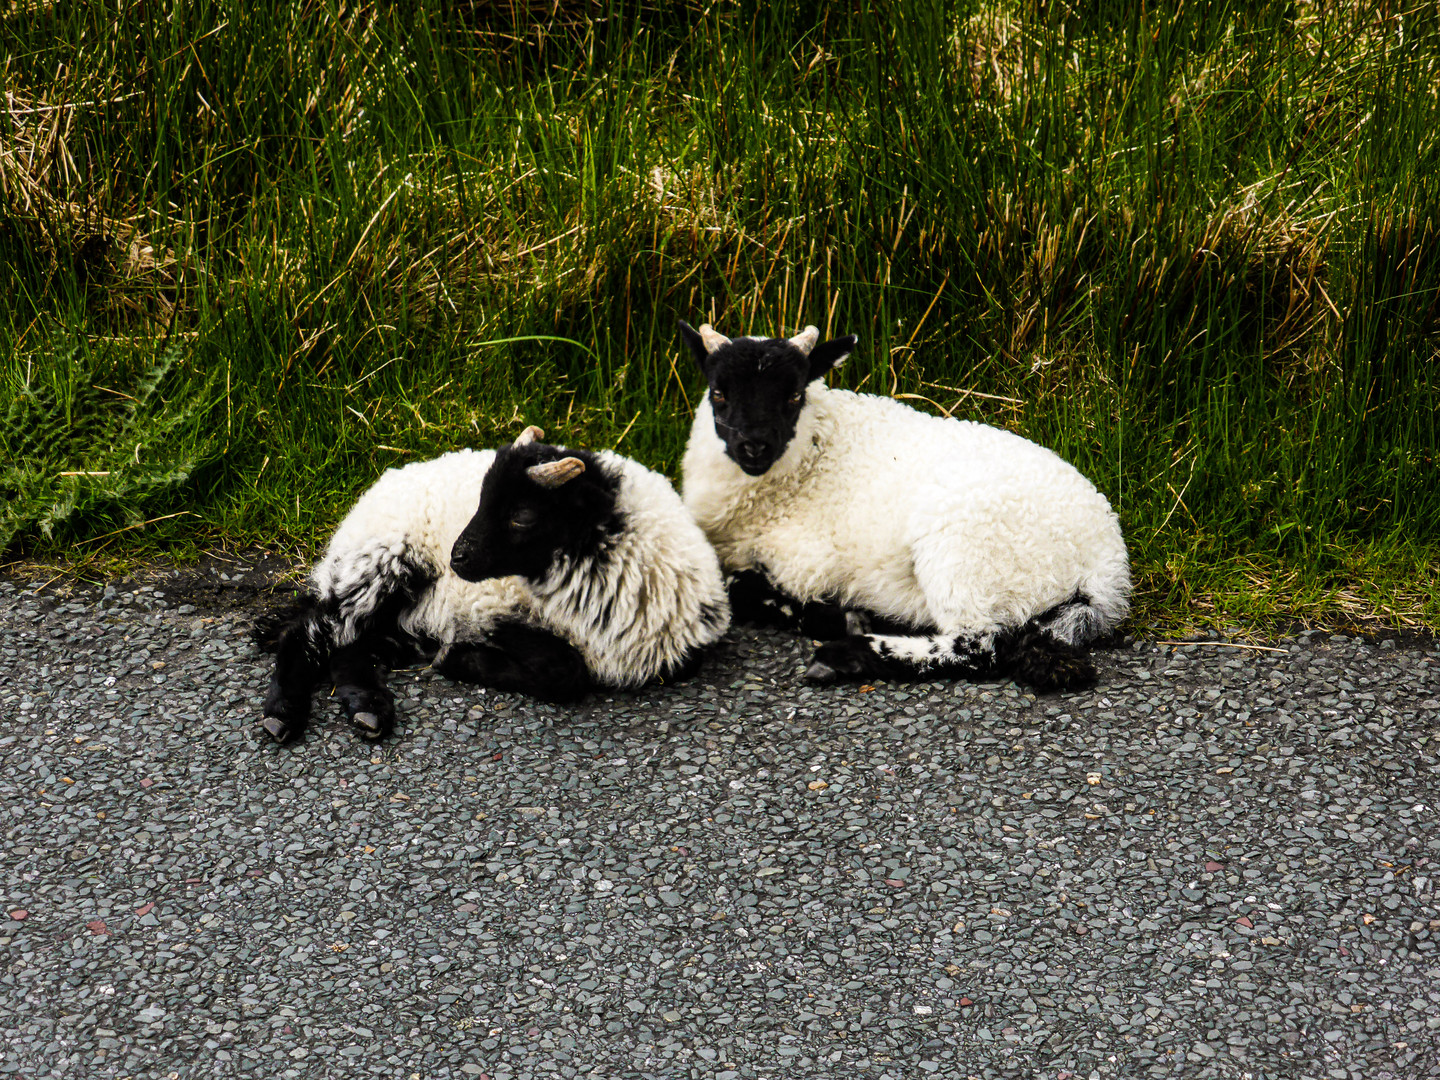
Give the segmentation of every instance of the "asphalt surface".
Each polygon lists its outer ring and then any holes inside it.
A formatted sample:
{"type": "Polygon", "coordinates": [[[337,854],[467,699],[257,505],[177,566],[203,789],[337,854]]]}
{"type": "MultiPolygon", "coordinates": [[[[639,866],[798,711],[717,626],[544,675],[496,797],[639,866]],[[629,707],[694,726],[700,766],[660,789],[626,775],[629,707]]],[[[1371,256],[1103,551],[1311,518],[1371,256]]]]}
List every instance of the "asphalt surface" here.
{"type": "Polygon", "coordinates": [[[518,1077],[1220,1077],[1415,1078],[1440,1076],[1440,647],[1306,635],[1261,649],[1135,642],[1100,653],[1097,691],[1041,699],[1008,683],[811,688],[801,682],[809,644],[771,632],[735,630],[693,683],[561,709],[407,672],[395,673],[402,725],[380,746],[361,742],[323,701],[305,738],[279,749],[256,733],[268,665],[246,636],[255,575],[218,579],[219,568],[97,590],[33,581],[0,582],[0,1077],[380,1077],[428,1080],[518,1077]]]}

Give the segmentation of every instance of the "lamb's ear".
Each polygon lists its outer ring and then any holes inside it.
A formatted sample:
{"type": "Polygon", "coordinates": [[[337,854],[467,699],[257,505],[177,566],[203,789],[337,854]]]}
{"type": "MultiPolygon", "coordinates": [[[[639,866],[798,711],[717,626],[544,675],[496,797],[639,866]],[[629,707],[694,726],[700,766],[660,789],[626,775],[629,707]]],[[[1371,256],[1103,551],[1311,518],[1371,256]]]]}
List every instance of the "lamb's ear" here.
{"type": "Polygon", "coordinates": [[[556,461],[530,466],[526,471],[529,478],[542,488],[557,488],[585,472],[585,464],[580,458],[568,457],[556,461]]]}
{"type": "Polygon", "coordinates": [[[681,318],[680,322],[680,336],[684,338],[685,344],[690,350],[691,356],[696,357],[696,363],[700,365],[701,372],[706,369],[706,361],[710,355],[710,351],[706,346],[706,342],[698,330],[681,318]]]}
{"type": "Polygon", "coordinates": [[[840,365],[856,347],[859,338],[855,335],[847,336],[830,340],[815,346],[809,353],[809,377],[812,381],[820,377],[829,370],[840,365]]]}

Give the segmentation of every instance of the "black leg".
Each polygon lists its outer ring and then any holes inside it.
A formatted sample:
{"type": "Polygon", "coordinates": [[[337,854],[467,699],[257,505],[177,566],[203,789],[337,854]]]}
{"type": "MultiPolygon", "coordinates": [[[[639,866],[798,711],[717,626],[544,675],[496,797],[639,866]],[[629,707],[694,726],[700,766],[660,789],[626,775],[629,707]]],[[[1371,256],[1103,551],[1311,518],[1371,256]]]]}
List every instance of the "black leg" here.
{"type": "Polygon", "coordinates": [[[284,628],[276,643],[276,664],[263,706],[262,727],[279,742],[288,741],[302,730],[309,716],[312,690],[321,673],[320,655],[310,636],[308,620],[301,619],[284,628]]]}
{"type": "Polygon", "coordinates": [[[693,677],[699,670],[702,665],[704,653],[703,649],[695,649],[688,654],[679,661],[663,670],[656,677],[655,681],[661,684],[677,683],[693,677]]]}
{"type": "Polygon", "coordinates": [[[524,624],[503,622],[495,628],[483,643],[455,643],[435,665],[437,671],[449,678],[526,694],[546,701],[559,703],[573,701],[584,695],[594,684],[581,653],[557,635],[524,624]]]}
{"type": "Polygon", "coordinates": [[[825,643],[817,650],[805,675],[807,681],[815,683],[827,683],[841,681],[855,681],[879,676],[879,658],[865,638],[857,636],[838,639],[825,643]]]}
{"type": "Polygon", "coordinates": [[[341,647],[332,652],[330,671],[336,694],[348,718],[364,738],[377,739],[388,733],[394,727],[395,715],[393,695],[383,683],[371,645],[363,640],[341,647]]]}
{"type": "Polygon", "coordinates": [[[393,722],[393,700],[375,672],[375,657],[408,638],[397,626],[402,613],[414,605],[434,576],[423,561],[405,553],[354,575],[344,590],[303,596],[290,612],[256,619],[256,642],[266,649],[273,643],[277,663],[263,706],[262,727],[281,743],[296,735],[309,717],[312,687],[326,675],[326,664],[349,717],[372,738],[384,733],[393,722]],[[354,645],[331,649],[341,626],[360,637],[354,645]]]}
{"type": "Polygon", "coordinates": [[[733,575],[729,583],[729,596],[734,622],[776,627],[819,639],[838,638],[852,632],[854,619],[847,619],[847,610],[837,604],[825,601],[800,601],[775,588],[762,571],[744,570],[733,575]]]}

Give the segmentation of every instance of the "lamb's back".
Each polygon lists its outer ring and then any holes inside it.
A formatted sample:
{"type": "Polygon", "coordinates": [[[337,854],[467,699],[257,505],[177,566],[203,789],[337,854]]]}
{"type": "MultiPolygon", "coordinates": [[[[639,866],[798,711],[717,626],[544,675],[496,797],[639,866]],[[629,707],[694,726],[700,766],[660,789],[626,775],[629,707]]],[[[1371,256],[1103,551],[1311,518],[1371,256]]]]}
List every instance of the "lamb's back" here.
{"type": "Polygon", "coordinates": [[[387,470],[359,499],[337,528],[311,578],[320,598],[348,596],[402,578],[419,581],[421,588],[413,605],[401,618],[401,626],[409,632],[443,642],[482,635],[501,617],[534,618],[529,589],[516,577],[468,583],[450,569],[450,552],[455,540],[478,508],[481,487],[495,451],[463,449],[432,459],[387,470]]]}
{"type": "Polygon", "coordinates": [[[729,625],[728,601],[716,554],[668,480],[637,462],[606,450],[595,456],[619,481],[618,506],[624,525],[601,561],[584,570],[585,588],[565,590],[542,600],[541,615],[550,627],[574,642],[601,683],[619,687],[640,685],[671,664],[677,664],[695,649],[714,643],[729,625]]]}
{"type": "Polygon", "coordinates": [[[686,496],[729,570],[763,567],[783,590],[803,599],[834,598],[915,623],[954,621],[937,607],[936,580],[959,581],[987,604],[1036,610],[1099,577],[1113,578],[1125,564],[1124,545],[1108,502],[1084,476],[1053,452],[1001,428],[925,414],[893,399],[827,388],[813,383],[790,448],[765,477],[749,479],[723,454],[723,444],[706,429],[713,424],[707,408],[699,411],[687,458],[686,496]]]}

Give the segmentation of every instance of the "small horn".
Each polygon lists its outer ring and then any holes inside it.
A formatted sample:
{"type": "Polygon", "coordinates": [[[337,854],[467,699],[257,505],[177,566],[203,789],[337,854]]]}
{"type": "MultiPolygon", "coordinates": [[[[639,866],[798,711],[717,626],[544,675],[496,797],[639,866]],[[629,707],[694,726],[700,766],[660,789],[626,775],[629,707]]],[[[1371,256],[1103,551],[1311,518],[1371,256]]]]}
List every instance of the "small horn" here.
{"type": "Polygon", "coordinates": [[[580,458],[568,457],[559,460],[529,467],[526,471],[531,480],[541,487],[549,489],[557,488],[585,472],[585,464],[580,458]]]}
{"type": "Polygon", "coordinates": [[[731,339],[717,332],[709,323],[699,326],[698,331],[707,353],[712,353],[724,346],[731,344],[731,339]]]}
{"type": "Polygon", "coordinates": [[[804,355],[808,356],[818,340],[819,334],[818,328],[813,325],[809,325],[799,334],[788,340],[794,346],[804,355]]]}
{"type": "Polygon", "coordinates": [[[544,431],[533,424],[525,428],[515,440],[512,445],[517,447],[527,445],[533,442],[544,438],[544,431]]]}

